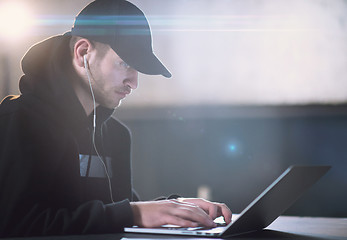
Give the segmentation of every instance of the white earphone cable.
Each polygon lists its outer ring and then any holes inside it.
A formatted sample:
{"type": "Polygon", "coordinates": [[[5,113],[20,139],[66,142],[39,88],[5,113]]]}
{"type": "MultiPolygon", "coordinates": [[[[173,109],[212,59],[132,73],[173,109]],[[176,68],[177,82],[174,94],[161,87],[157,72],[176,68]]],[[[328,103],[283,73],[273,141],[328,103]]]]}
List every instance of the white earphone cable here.
{"type": "Polygon", "coordinates": [[[96,103],[94,94],[92,86],[90,73],[89,70],[88,63],[86,57],[86,55],[84,55],[84,67],[85,67],[88,80],[91,93],[93,101],[93,126],[92,141],[94,149],[98,157],[104,168],[106,176],[107,176],[109,188],[110,196],[112,203],[115,203],[113,199],[113,197],[111,181],[107,168],[98,151],[96,145],[95,141],[96,129],[96,103]]]}

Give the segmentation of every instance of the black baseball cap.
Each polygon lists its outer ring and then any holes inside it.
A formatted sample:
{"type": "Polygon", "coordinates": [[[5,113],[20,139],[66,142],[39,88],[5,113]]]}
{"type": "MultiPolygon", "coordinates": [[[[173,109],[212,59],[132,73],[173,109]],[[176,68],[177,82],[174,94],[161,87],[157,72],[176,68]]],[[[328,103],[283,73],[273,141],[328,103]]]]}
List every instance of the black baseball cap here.
{"type": "Polygon", "coordinates": [[[76,36],[84,37],[88,39],[107,44],[131,67],[142,73],[152,75],[162,75],[169,78],[171,74],[167,68],[160,61],[153,52],[150,26],[143,12],[133,4],[124,0],[95,0],[89,4],[76,16],[74,24],[70,32],[66,33],[76,36]]]}

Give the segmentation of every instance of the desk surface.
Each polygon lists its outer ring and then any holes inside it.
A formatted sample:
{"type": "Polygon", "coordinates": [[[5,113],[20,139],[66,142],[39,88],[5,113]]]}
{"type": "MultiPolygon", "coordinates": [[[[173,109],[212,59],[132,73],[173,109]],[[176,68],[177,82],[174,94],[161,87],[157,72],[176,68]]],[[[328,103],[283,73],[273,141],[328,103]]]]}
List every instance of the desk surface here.
{"type": "MultiPolygon", "coordinates": [[[[322,218],[281,216],[273,222],[269,227],[262,231],[231,238],[235,240],[238,239],[285,239],[308,240],[347,240],[347,218],[322,218]]],[[[130,239],[144,240],[155,239],[185,239],[181,235],[177,237],[173,236],[138,234],[106,234],[104,235],[91,235],[69,236],[60,236],[62,237],[54,236],[46,237],[24,238],[8,238],[8,240],[49,240],[114,240],[121,239],[125,240],[130,239]]],[[[186,239],[195,239],[191,237],[186,239]]],[[[203,239],[209,239],[208,237],[203,239]]]]}
{"type": "Polygon", "coordinates": [[[347,240],[347,218],[335,218],[301,217],[297,217],[281,216],[270,225],[266,230],[274,230],[278,232],[286,233],[288,235],[293,234],[293,239],[332,239],[347,240]],[[306,238],[309,236],[310,238],[306,238]]]}

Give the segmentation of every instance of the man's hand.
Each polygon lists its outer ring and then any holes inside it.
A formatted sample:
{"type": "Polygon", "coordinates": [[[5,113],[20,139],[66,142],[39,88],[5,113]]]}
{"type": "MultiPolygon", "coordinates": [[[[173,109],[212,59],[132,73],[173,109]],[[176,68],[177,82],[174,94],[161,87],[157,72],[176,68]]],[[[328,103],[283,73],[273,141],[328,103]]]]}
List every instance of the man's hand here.
{"type": "Polygon", "coordinates": [[[212,202],[199,198],[179,198],[178,201],[186,203],[188,202],[194,204],[198,206],[202,209],[213,219],[215,219],[221,216],[223,216],[225,222],[228,224],[231,222],[232,214],[231,210],[223,203],[220,203],[212,202]]]}
{"type": "Polygon", "coordinates": [[[231,211],[223,204],[210,202],[202,199],[185,198],[181,198],[177,200],[147,201],[149,202],[132,202],[131,205],[134,215],[134,224],[141,227],[159,227],[163,225],[170,224],[185,227],[196,227],[198,226],[213,227],[217,226],[213,221],[216,217],[223,216],[228,224],[231,220],[231,211]]]}

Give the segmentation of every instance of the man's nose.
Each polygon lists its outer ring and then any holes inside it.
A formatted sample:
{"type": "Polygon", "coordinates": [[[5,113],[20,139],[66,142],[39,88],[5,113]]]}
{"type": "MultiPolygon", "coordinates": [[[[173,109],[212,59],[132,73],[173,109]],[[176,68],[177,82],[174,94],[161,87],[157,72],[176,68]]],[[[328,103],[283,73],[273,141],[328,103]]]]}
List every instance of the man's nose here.
{"type": "Polygon", "coordinates": [[[135,70],[133,70],[129,73],[128,78],[125,79],[125,84],[129,87],[134,90],[138,87],[138,72],[135,70]]]}

